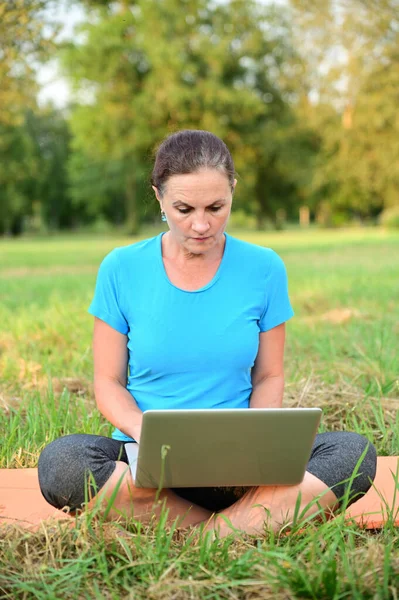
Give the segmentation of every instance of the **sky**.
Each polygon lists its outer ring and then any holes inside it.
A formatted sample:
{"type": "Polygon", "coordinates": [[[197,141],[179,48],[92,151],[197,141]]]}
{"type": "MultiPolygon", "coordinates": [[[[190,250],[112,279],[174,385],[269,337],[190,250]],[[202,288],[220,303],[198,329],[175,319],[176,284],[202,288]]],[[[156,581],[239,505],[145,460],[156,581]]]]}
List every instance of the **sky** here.
{"type": "MultiPolygon", "coordinates": [[[[65,78],[60,75],[59,68],[57,61],[53,60],[39,68],[37,78],[42,87],[38,97],[39,104],[44,104],[49,101],[53,102],[57,107],[62,108],[67,104],[71,94],[69,85],[65,78]]],[[[71,39],[73,36],[75,26],[82,22],[84,14],[81,8],[77,5],[68,6],[68,0],[57,0],[57,10],[48,10],[49,19],[57,21],[62,27],[59,37],[60,40],[71,39]]]]}
{"type": "MultiPolygon", "coordinates": [[[[50,101],[60,108],[65,107],[71,96],[71,90],[66,79],[61,76],[57,61],[53,60],[47,64],[40,66],[37,77],[41,87],[38,97],[39,104],[45,104],[50,101]]],[[[48,10],[49,19],[58,21],[62,26],[60,35],[60,39],[72,39],[75,27],[84,19],[84,13],[78,4],[72,4],[67,0],[57,0],[54,4],[56,8],[48,10]]],[[[259,0],[265,3],[286,4],[286,0],[259,0]]]]}

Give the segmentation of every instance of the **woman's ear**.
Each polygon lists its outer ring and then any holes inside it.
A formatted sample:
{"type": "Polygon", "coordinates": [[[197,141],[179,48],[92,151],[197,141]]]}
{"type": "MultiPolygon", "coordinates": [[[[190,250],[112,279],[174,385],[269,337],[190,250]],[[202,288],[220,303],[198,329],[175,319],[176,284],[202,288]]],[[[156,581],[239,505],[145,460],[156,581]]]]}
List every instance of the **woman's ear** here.
{"type": "Polygon", "coordinates": [[[154,190],[157,200],[160,201],[159,193],[158,192],[158,188],[156,186],[152,185],[152,189],[154,190]]]}
{"type": "Polygon", "coordinates": [[[160,205],[161,211],[163,210],[162,203],[158,188],[156,186],[152,186],[153,189],[155,193],[157,201],[158,201],[160,205]]]}

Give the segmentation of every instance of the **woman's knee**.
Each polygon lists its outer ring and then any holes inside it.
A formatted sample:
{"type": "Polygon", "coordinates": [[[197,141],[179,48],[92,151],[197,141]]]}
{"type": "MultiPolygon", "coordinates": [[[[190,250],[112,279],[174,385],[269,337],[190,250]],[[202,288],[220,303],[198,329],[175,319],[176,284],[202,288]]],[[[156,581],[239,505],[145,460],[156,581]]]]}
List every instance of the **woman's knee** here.
{"type": "Polygon", "coordinates": [[[359,481],[358,486],[360,491],[366,492],[370,487],[376,475],[377,459],[377,453],[374,446],[365,436],[352,432],[337,432],[337,442],[343,453],[347,459],[349,464],[349,469],[355,476],[359,474],[359,481]]]}
{"type": "Polygon", "coordinates": [[[315,447],[315,451],[309,464],[311,473],[318,477],[331,488],[339,500],[346,498],[349,505],[367,492],[371,486],[376,474],[377,456],[375,447],[365,436],[352,432],[328,432],[317,436],[315,447]]]}
{"type": "Polygon", "coordinates": [[[351,461],[351,473],[348,481],[344,489],[347,505],[351,504],[357,500],[366,493],[371,487],[376,475],[377,463],[377,453],[373,444],[365,437],[359,434],[348,431],[342,443],[343,448],[350,457],[351,461]]]}
{"type": "MultiPolygon", "coordinates": [[[[38,469],[39,485],[44,498],[52,505],[60,509],[67,506],[72,510],[78,508],[97,493],[110,477],[115,468],[115,461],[107,455],[102,446],[108,445],[97,441],[107,438],[82,434],[74,434],[57,439],[44,448],[39,458],[38,469]]],[[[115,440],[109,440],[111,444],[115,440]]]]}

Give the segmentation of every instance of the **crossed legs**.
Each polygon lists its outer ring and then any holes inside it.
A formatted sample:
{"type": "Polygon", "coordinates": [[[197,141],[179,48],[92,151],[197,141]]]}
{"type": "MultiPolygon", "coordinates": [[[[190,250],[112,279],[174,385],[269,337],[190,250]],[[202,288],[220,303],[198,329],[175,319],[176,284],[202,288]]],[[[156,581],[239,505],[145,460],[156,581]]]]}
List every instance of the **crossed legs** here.
{"type": "MultiPolygon", "coordinates": [[[[157,490],[146,488],[138,488],[134,485],[129,466],[121,461],[117,461],[114,471],[104,486],[100,491],[101,503],[107,506],[116,488],[118,489],[108,516],[110,520],[133,518],[145,524],[149,522],[153,516],[158,517],[164,504],[168,512],[168,521],[171,523],[178,519],[180,528],[186,528],[209,520],[212,516],[211,512],[180,497],[171,490],[163,489],[157,496],[157,490]]],[[[88,509],[95,506],[99,499],[96,495],[87,505],[88,509]]]]}
{"type": "Polygon", "coordinates": [[[234,530],[260,535],[266,528],[276,531],[293,520],[295,515],[308,518],[322,512],[329,514],[337,508],[347,489],[347,481],[355,470],[358,460],[363,457],[361,468],[350,489],[350,502],[368,490],[375,476],[376,464],[376,453],[374,447],[362,436],[346,432],[317,434],[304,480],[298,485],[249,488],[239,499],[234,499],[216,508],[191,496],[185,499],[183,491],[162,490],[158,496],[156,490],[136,488],[132,479],[123,443],[103,437],[83,434],[67,436],[54,441],[42,451],[38,464],[39,481],[43,495],[49,503],[58,508],[68,505],[74,511],[90,498],[89,508],[99,501],[105,505],[108,519],[133,518],[147,523],[152,515],[159,516],[163,503],[168,511],[169,522],[177,520],[179,527],[183,528],[205,523],[205,530],[217,532],[222,537],[234,530]],[[88,472],[92,474],[96,486],[89,488],[88,499],[84,491],[88,472]],[[108,507],[112,498],[112,508],[108,507]]]}
{"type": "MultiPolygon", "coordinates": [[[[125,463],[117,462],[115,470],[101,492],[102,500],[106,506],[117,486],[118,490],[108,517],[112,520],[132,517],[145,523],[154,515],[159,516],[163,504],[167,509],[169,522],[174,522],[177,518],[179,528],[185,528],[205,523],[205,531],[214,531],[222,538],[236,530],[251,534],[263,534],[266,528],[277,532],[283,525],[291,523],[296,512],[302,518],[325,512],[330,514],[338,504],[335,494],[321,481],[307,471],[301,484],[292,486],[255,487],[248,490],[239,500],[229,507],[217,513],[213,513],[180,497],[171,490],[162,490],[156,503],[155,490],[135,487],[129,469],[125,463]]],[[[88,509],[99,500],[96,496],[88,505],[88,509]]]]}

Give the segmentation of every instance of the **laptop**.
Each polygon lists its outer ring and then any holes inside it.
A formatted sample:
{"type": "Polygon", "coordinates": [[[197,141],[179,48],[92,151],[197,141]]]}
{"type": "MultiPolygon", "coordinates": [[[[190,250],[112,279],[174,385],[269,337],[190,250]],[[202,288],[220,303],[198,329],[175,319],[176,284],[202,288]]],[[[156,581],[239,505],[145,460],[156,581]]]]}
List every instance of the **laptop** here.
{"type": "Polygon", "coordinates": [[[133,479],[137,487],[156,488],[246,486],[275,485],[292,485],[300,483],[303,479],[322,412],[320,408],[286,408],[276,409],[266,408],[262,409],[190,409],[150,410],[144,411],[140,443],[126,443],[125,446],[133,479]]]}

